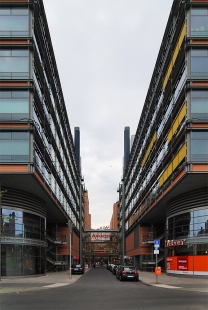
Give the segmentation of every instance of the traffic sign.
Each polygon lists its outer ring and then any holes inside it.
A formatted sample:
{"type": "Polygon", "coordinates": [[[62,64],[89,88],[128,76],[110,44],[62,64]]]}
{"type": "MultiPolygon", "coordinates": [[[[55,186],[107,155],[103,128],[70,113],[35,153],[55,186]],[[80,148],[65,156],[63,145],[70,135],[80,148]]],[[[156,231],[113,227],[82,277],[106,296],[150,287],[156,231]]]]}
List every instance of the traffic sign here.
{"type": "Polygon", "coordinates": [[[159,254],[159,250],[154,250],[154,254],[159,254]]]}
{"type": "Polygon", "coordinates": [[[154,246],[155,248],[159,248],[160,246],[160,240],[154,240],[154,246]]]}

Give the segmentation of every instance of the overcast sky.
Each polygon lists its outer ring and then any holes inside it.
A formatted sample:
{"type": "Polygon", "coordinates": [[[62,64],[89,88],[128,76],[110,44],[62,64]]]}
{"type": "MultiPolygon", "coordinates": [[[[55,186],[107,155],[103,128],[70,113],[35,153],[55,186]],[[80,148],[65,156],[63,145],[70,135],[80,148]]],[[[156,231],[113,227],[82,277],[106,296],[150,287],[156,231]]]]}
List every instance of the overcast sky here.
{"type": "Polygon", "coordinates": [[[43,0],[60,78],[72,133],[74,137],[74,127],[80,127],[82,166],[82,172],[89,195],[90,211],[92,218],[92,228],[96,229],[110,224],[114,204],[118,199],[117,189],[122,175],[124,129],[125,125],[130,127],[131,135],[135,134],[163,36],[173,1],[172,0],[60,0],[43,0]]]}

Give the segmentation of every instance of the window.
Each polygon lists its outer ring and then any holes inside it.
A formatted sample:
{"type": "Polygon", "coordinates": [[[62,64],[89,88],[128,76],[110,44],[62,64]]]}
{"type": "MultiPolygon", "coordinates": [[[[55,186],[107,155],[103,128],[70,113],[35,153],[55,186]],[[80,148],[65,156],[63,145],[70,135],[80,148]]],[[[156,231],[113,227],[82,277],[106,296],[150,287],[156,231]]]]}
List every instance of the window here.
{"type": "Polygon", "coordinates": [[[25,79],[29,78],[29,51],[27,50],[20,50],[10,49],[12,50],[5,49],[1,49],[0,52],[0,78],[3,79],[25,79]]]}
{"type": "Polygon", "coordinates": [[[29,92],[27,91],[0,91],[0,99],[1,103],[0,108],[0,120],[20,120],[25,118],[29,118],[29,92]]]}
{"type": "Polygon", "coordinates": [[[24,37],[29,35],[29,22],[28,9],[26,8],[21,9],[15,8],[8,8],[10,9],[5,8],[1,8],[0,11],[0,27],[1,31],[0,32],[0,36],[12,37],[16,36],[20,37],[20,36],[24,37]]]}
{"type": "Polygon", "coordinates": [[[192,118],[203,119],[207,119],[208,117],[208,91],[206,90],[192,90],[191,93],[191,116],[192,118]]]}
{"type": "Polygon", "coordinates": [[[193,162],[207,162],[208,160],[208,131],[193,131],[191,134],[191,158],[193,162]]]}
{"type": "Polygon", "coordinates": [[[0,132],[0,162],[28,162],[29,160],[29,133],[27,132],[0,132]]]}
{"type": "Polygon", "coordinates": [[[204,37],[208,36],[208,9],[203,8],[201,9],[197,8],[192,8],[191,11],[191,36],[204,37]]]}
{"type": "MultiPolygon", "coordinates": [[[[208,235],[208,209],[200,209],[180,214],[172,217],[168,219],[168,239],[171,240],[180,239],[195,238],[194,242],[197,247],[196,255],[203,255],[206,253],[204,249],[205,249],[205,239],[208,235]]],[[[186,255],[193,255],[193,250],[188,250],[187,245],[176,248],[176,255],[185,255],[184,251],[187,251],[186,255]]],[[[193,244],[188,241],[188,247],[192,248],[193,244]]]]}
{"type": "Polygon", "coordinates": [[[193,49],[195,50],[191,50],[191,77],[194,78],[208,78],[208,50],[197,50],[193,49]]]}

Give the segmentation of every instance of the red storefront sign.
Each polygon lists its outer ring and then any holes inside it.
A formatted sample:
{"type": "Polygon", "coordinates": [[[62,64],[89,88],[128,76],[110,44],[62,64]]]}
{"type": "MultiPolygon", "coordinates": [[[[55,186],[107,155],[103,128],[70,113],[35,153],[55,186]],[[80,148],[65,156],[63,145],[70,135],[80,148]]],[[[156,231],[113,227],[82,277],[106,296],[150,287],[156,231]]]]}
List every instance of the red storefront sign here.
{"type": "Polygon", "coordinates": [[[185,239],[180,239],[182,240],[165,240],[165,247],[179,246],[184,244],[185,239]]]}
{"type": "Polygon", "coordinates": [[[186,256],[182,257],[178,257],[177,260],[177,269],[181,271],[188,271],[188,257],[186,256]]]}

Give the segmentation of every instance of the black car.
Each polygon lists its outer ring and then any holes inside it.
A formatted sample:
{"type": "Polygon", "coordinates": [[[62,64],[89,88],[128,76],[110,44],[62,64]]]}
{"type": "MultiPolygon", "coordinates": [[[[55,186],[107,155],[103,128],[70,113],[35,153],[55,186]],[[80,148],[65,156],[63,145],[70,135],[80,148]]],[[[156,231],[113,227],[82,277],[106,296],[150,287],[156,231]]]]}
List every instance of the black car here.
{"type": "Polygon", "coordinates": [[[139,280],[139,276],[138,271],[134,266],[119,266],[116,273],[116,278],[120,280],[120,281],[127,280],[132,280],[137,281],[139,280]]]}
{"type": "Polygon", "coordinates": [[[73,264],[71,267],[71,273],[74,274],[84,274],[84,269],[82,265],[78,264],[73,264]]]}

